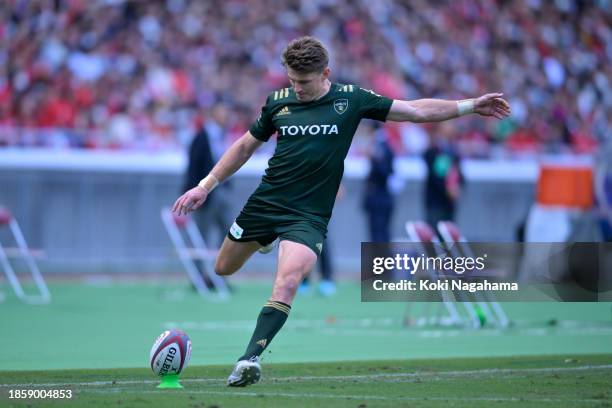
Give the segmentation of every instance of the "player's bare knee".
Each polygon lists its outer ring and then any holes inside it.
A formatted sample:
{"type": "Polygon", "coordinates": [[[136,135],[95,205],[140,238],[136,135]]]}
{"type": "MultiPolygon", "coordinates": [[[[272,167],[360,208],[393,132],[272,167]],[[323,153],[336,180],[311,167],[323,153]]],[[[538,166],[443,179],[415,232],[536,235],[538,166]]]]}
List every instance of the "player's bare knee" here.
{"type": "Polygon", "coordinates": [[[301,282],[304,276],[304,274],[296,270],[295,272],[290,274],[283,279],[278,284],[278,291],[283,297],[287,297],[291,299],[294,297],[301,282]]]}
{"type": "Polygon", "coordinates": [[[220,276],[225,276],[233,274],[236,270],[231,263],[225,259],[219,256],[216,260],[214,268],[215,273],[220,276]]]}
{"type": "Polygon", "coordinates": [[[292,295],[296,293],[297,289],[301,282],[301,279],[287,279],[289,280],[285,281],[282,289],[285,292],[292,295]]]}

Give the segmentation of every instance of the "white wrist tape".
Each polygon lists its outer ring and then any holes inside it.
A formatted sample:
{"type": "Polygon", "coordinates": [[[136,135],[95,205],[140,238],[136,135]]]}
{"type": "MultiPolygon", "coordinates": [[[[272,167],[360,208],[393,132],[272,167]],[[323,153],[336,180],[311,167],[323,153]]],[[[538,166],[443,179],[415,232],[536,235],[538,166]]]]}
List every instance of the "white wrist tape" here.
{"type": "Polygon", "coordinates": [[[219,181],[216,176],[212,173],[208,175],[198,183],[198,186],[204,189],[209,193],[219,184],[219,181]]]}
{"type": "Polygon", "coordinates": [[[458,114],[461,116],[473,113],[474,111],[474,100],[472,99],[465,99],[467,100],[463,100],[457,101],[458,114]]]}

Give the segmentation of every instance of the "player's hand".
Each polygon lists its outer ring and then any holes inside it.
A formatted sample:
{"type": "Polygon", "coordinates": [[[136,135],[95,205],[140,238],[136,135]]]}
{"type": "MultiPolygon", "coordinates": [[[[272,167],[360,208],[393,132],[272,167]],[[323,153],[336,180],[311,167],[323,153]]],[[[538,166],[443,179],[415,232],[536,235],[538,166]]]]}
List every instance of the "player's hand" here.
{"type": "Polygon", "coordinates": [[[188,213],[197,209],[204,203],[208,195],[208,191],[202,187],[196,186],[179,197],[175,202],[173,206],[172,211],[178,215],[187,215],[188,213]]]}
{"type": "Polygon", "coordinates": [[[486,94],[474,100],[474,112],[483,116],[493,116],[498,119],[502,119],[510,115],[511,111],[510,106],[507,101],[502,98],[503,94],[501,93],[489,93],[491,94],[486,94]]]}

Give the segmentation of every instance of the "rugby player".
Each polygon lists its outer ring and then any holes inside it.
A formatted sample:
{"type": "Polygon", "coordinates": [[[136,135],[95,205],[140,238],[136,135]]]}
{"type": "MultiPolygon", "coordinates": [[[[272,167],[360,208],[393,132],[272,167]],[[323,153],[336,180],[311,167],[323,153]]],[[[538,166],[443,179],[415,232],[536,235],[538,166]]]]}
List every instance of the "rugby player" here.
{"type": "Polygon", "coordinates": [[[280,89],[269,95],[259,117],[247,132],[228,149],[211,171],[198,185],[178,198],[172,210],[182,216],[202,206],[210,192],[239,169],[261,145],[277,133],[277,146],[259,186],[250,197],[228,232],[215,262],[215,272],[222,276],[232,275],[257,251],[268,252],[278,238],[279,246],[277,270],[271,295],[258,316],[256,327],[244,353],[238,360],[227,382],[228,386],[245,386],[257,382],[261,375],[260,356],[287,320],[296,291],[302,280],[311,270],[320,254],[344,169],[343,163],[361,119],[365,118],[382,121],[439,122],[470,114],[501,119],[509,115],[510,107],[500,93],[490,93],[476,98],[457,101],[436,99],[393,100],[351,84],[331,83],[328,52],[318,39],[306,36],[291,41],[283,52],[282,59],[291,87],[280,89]]]}

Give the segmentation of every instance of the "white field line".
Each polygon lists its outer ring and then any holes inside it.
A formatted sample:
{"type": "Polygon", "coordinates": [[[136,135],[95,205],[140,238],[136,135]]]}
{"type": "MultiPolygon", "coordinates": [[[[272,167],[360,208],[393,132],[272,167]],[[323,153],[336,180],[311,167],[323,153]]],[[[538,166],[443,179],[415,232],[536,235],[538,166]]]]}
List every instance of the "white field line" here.
{"type": "MultiPolygon", "coordinates": [[[[289,381],[297,382],[306,381],[324,381],[375,380],[420,379],[424,377],[438,378],[464,376],[484,376],[538,373],[552,373],[597,370],[607,370],[612,369],[612,364],[607,365],[592,365],[569,367],[532,368],[518,369],[486,369],[431,372],[415,372],[405,373],[401,372],[364,375],[313,376],[264,377],[266,382],[274,381],[278,382],[289,381]]],[[[160,380],[117,380],[112,381],[71,382],[41,383],[0,384],[0,388],[37,387],[93,387],[158,384],[160,380]]],[[[201,378],[195,379],[185,378],[180,381],[186,383],[215,383],[224,384],[226,380],[217,378],[201,378]]]]}
{"type": "MultiPolygon", "coordinates": [[[[339,319],[333,323],[320,319],[290,319],[282,330],[289,331],[305,329],[318,330],[320,334],[335,335],[378,337],[391,335],[398,336],[428,338],[442,338],[462,336],[499,336],[509,332],[497,328],[489,327],[478,330],[466,330],[458,327],[444,329],[430,328],[426,329],[417,327],[405,328],[398,319],[390,318],[361,318],[349,319],[339,319]]],[[[557,335],[561,334],[582,336],[589,335],[599,336],[604,335],[612,335],[612,326],[606,325],[581,326],[572,321],[562,321],[557,326],[547,327],[516,327],[512,329],[511,333],[522,336],[536,337],[557,335]]],[[[194,321],[169,321],[162,323],[162,328],[166,329],[178,327],[188,331],[212,331],[223,330],[252,332],[255,326],[255,322],[251,320],[238,320],[234,321],[204,321],[200,322],[194,321]]]]}
{"type": "MultiPolygon", "coordinates": [[[[347,328],[353,329],[360,328],[379,328],[400,329],[404,330],[417,329],[421,330],[428,329],[419,326],[415,326],[406,328],[403,324],[401,319],[389,317],[381,317],[377,318],[339,318],[332,323],[324,319],[290,319],[284,327],[286,329],[347,328]]],[[[165,328],[171,328],[180,327],[184,329],[195,330],[252,330],[255,326],[254,320],[224,320],[222,321],[169,321],[163,322],[161,326],[165,328]]],[[[516,325],[513,330],[545,329],[549,330],[558,329],[582,329],[597,328],[610,329],[609,322],[586,322],[570,320],[564,320],[560,321],[554,326],[544,326],[544,322],[538,326],[533,326],[533,321],[525,320],[513,320],[516,325]]],[[[499,331],[492,327],[486,327],[478,331],[499,331]]],[[[455,329],[461,329],[459,326],[455,329]]]]}
{"type": "MultiPolygon", "coordinates": [[[[417,397],[401,396],[393,397],[377,395],[355,395],[300,393],[255,392],[219,391],[204,391],[202,390],[192,391],[187,390],[186,393],[200,395],[216,395],[225,396],[252,397],[277,397],[300,398],[333,399],[373,400],[414,401],[422,401],[426,400],[456,402],[473,402],[477,401],[498,402],[517,402],[526,403],[530,402],[547,403],[582,403],[586,402],[593,403],[601,403],[605,400],[597,399],[577,399],[529,398],[507,397],[457,397],[453,396],[445,397],[437,396],[417,397]]],[[[109,390],[88,390],[83,392],[93,394],[135,393],[133,394],[159,394],[165,391],[146,390],[142,391],[115,389],[109,390]]]]}

